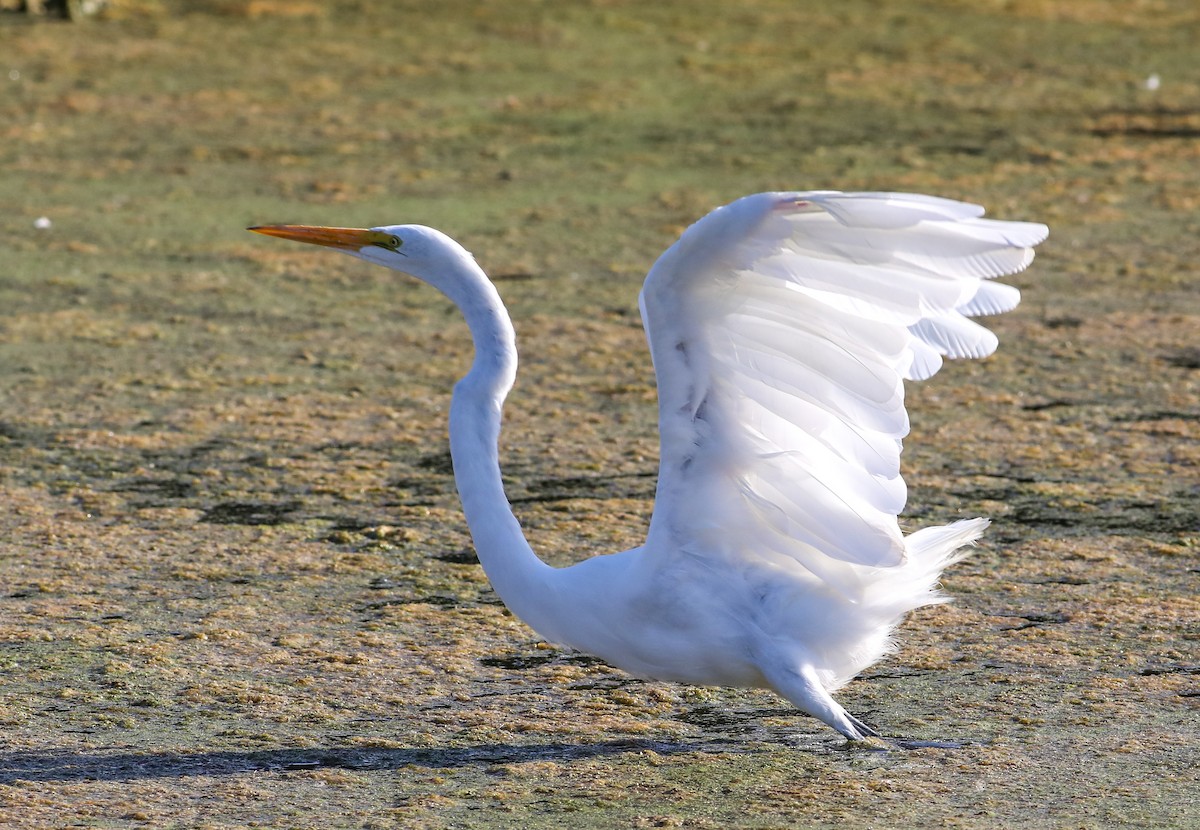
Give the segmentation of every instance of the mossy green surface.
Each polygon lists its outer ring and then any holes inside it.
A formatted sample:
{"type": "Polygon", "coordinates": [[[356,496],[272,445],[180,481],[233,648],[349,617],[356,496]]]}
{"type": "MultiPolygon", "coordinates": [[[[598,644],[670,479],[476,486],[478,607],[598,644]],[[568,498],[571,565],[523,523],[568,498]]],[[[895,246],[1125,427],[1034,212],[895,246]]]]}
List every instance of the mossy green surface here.
{"type": "Polygon", "coordinates": [[[1178,827],[1199,825],[1197,639],[1200,628],[1200,87],[1196,75],[1200,14],[1191,2],[873,2],[289,3],[258,0],[168,4],[131,0],[80,26],[0,13],[0,196],[5,249],[0,284],[0,823],[15,827],[1178,827]],[[998,218],[1047,221],[1053,234],[1020,284],[1023,306],[993,322],[1002,347],[992,360],[955,364],[908,393],[914,426],[904,457],[911,527],[981,514],[995,518],[985,544],[943,580],[955,603],[917,612],[902,631],[904,649],[840,693],[847,708],[894,736],[967,745],[878,753],[852,748],[772,695],[638,682],[593,660],[546,647],[499,605],[472,556],[447,467],[444,418],[450,387],[470,357],[456,312],[430,289],[343,257],[244,233],[261,222],[360,225],[415,221],[444,229],[473,250],[512,308],[522,352],[521,376],[506,415],[503,455],[510,494],[535,548],[556,565],[639,543],[651,510],[657,449],[653,380],[634,300],[644,272],[681,229],[714,206],[755,190],[824,188],[923,191],[981,202],[998,218]]]}

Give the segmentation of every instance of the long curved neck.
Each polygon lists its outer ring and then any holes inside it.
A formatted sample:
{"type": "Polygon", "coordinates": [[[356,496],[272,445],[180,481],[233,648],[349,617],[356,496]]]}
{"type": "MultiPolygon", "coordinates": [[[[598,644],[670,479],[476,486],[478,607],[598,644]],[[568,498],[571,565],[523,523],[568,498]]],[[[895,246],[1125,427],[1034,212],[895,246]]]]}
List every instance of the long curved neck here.
{"type": "Polygon", "coordinates": [[[456,483],[465,515],[480,561],[493,587],[511,611],[536,630],[546,632],[542,622],[549,580],[555,570],[538,559],[527,542],[504,493],[498,459],[498,443],[503,402],[515,379],[517,360],[514,329],[495,287],[472,262],[472,270],[447,293],[464,314],[474,342],[475,356],[470,372],[456,384],[449,414],[450,446],[456,483]]]}

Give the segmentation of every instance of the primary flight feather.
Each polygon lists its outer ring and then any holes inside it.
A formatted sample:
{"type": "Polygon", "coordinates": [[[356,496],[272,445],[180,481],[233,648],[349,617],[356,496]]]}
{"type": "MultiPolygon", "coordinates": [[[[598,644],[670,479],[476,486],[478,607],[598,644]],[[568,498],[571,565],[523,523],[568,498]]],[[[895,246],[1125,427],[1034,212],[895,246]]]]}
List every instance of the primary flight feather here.
{"type": "Polygon", "coordinates": [[[946,358],[985,357],[997,347],[995,335],[969,318],[1008,311],[1020,301],[1017,289],[992,280],[1024,270],[1048,230],[1041,224],[983,219],[982,207],[916,194],[815,192],[754,194],[715,210],[687,230],[650,270],[639,301],[658,384],[661,455],[655,509],[644,546],[557,569],[544,564],[530,549],[503,493],[497,451],[502,404],[514,381],[517,361],[513,327],[495,288],[466,250],[437,230],[414,224],[357,229],[280,225],[251,228],[260,233],[324,245],[417,277],[443,291],[463,312],[476,347],[472,370],[456,385],[450,412],[450,442],[457,485],[479,558],[496,591],[514,613],[546,639],[586,651],[638,676],[686,683],[770,688],[852,740],[876,739],[879,733],[842,709],[831,693],[890,651],[894,627],[914,608],[942,601],[936,580],[989,523],[977,518],[902,535],[897,519],[907,497],[899,466],[901,442],[908,430],[903,381],[929,378],[946,358]]]}

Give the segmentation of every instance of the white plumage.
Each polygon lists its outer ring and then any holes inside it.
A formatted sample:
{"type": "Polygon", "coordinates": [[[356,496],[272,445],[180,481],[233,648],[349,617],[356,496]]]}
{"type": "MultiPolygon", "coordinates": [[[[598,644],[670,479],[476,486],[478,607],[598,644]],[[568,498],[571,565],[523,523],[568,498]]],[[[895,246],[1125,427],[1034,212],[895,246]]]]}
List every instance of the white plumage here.
{"type": "Polygon", "coordinates": [[[979,518],[902,535],[897,519],[907,496],[899,465],[902,440],[909,430],[902,381],[929,378],[947,358],[988,356],[997,346],[995,335],[968,318],[1007,311],[1020,301],[1017,289],[990,280],[1025,269],[1048,230],[1040,224],[983,220],[981,207],[914,194],[817,192],[753,194],[716,210],[689,228],[652,268],[639,299],[659,388],[661,455],[655,510],[644,546],[554,570],[531,552],[502,492],[497,456],[500,408],[516,373],[516,352],[511,323],[493,286],[466,251],[440,232],[412,224],[362,230],[265,225],[258,232],[332,246],[415,276],[444,291],[463,310],[477,349],[472,370],[455,388],[450,427],[456,479],[481,563],[507,605],[545,638],[590,652],[639,676],[692,683],[771,688],[853,740],[878,735],[835,702],[830,694],[889,651],[893,629],[910,609],[943,600],[935,588],[939,575],[988,524],[979,518]]]}

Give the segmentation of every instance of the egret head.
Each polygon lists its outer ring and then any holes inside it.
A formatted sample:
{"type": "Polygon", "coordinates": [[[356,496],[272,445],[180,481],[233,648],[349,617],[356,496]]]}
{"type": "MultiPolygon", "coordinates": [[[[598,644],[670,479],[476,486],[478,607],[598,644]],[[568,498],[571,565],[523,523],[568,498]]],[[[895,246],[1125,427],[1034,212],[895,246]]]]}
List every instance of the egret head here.
{"type": "Polygon", "coordinates": [[[459,264],[473,261],[471,255],[449,237],[437,230],[419,225],[405,225],[383,226],[366,229],[296,225],[264,225],[248,228],[254,232],[334,248],[364,260],[406,273],[444,289],[440,282],[459,264]]]}

